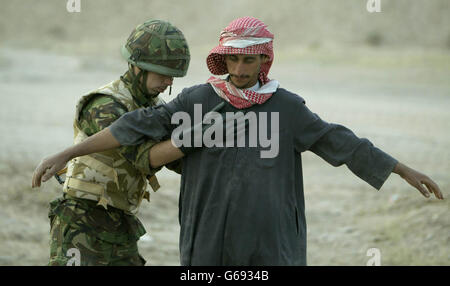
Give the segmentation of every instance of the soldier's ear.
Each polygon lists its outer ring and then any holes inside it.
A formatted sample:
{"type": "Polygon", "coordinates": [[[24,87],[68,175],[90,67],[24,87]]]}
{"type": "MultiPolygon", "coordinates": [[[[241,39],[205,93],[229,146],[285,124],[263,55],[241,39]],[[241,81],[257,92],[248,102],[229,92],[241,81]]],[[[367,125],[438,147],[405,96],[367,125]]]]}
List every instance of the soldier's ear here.
{"type": "Polygon", "coordinates": [[[133,71],[136,76],[140,71],[140,68],[134,65],[131,65],[133,71]]]}

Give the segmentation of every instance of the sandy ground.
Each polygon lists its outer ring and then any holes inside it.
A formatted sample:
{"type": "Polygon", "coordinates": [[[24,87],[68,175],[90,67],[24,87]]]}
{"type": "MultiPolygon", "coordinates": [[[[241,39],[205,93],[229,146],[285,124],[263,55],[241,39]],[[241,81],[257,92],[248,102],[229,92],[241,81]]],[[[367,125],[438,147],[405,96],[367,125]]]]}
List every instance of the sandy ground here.
{"type": "MultiPolygon", "coordinates": [[[[446,51],[436,56],[417,52],[408,56],[403,52],[379,52],[377,60],[371,53],[362,55],[356,52],[351,55],[352,64],[347,63],[350,55],[345,55],[313,52],[307,55],[300,53],[294,59],[280,55],[271,72],[272,77],[280,80],[282,86],[303,96],[310,108],[325,120],[346,125],[359,136],[368,138],[376,145],[402,162],[427,174],[437,182],[447,200],[426,199],[394,173],[379,192],[355,176],[345,167],[334,168],[310,152],[304,153],[304,173],[307,221],[308,225],[308,264],[313,265],[365,265],[369,258],[366,254],[369,248],[377,248],[381,251],[381,265],[450,265],[450,219],[449,215],[450,163],[450,76],[450,55],[446,51]]],[[[47,218],[48,202],[61,194],[61,189],[55,181],[47,183],[39,189],[30,189],[31,174],[40,159],[71,144],[74,107],[79,96],[118,77],[124,70],[125,64],[114,59],[65,56],[34,50],[22,50],[1,48],[0,53],[0,131],[0,246],[0,265],[44,265],[48,259],[49,223],[47,218]]],[[[161,189],[152,195],[151,204],[143,204],[139,216],[149,233],[139,241],[140,251],[150,265],[179,265],[178,240],[178,200],[179,176],[164,169],[160,174],[161,189]]],[[[207,80],[208,74],[202,60],[194,57],[188,77],[176,81],[174,88],[175,95],[183,87],[207,80]]]]}

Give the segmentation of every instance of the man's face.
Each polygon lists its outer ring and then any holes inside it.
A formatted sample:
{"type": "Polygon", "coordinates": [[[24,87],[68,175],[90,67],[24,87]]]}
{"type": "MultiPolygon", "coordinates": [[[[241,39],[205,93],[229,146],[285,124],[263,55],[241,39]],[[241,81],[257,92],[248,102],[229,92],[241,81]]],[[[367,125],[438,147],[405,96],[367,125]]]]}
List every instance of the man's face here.
{"type": "Polygon", "coordinates": [[[262,64],[268,61],[268,57],[264,55],[241,55],[237,54],[235,55],[225,55],[225,60],[226,64],[230,77],[231,82],[237,87],[241,89],[249,88],[253,86],[257,83],[260,70],[262,64]]]}
{"type": "MultiPolygon", "coordinates": [[[[173,84],[173,77],[169,76],[163,75],[149,71],[148,72],[147,80],[146,84],[148,91],[151,95],[156,95],[156,94],[164,92],[167,87],[173,84]]],[[[138,74],[140,70],[138,67],[134,66],[134,71],[136,75],[138,74]]]]}

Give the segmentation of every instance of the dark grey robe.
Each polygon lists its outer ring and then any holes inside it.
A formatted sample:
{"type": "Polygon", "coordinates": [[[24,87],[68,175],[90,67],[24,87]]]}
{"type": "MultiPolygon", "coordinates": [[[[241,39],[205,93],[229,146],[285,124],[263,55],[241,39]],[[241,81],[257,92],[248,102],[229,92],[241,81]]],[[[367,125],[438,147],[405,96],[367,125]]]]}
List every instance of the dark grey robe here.
{"type": "MultiPolygon", "coordinates": [[[[376,147],[368,140],[359,138],[351,131],[343,126],[325,122],[307,108],[302,98],[280,87],[268,101],[261,105],[256,105],[244,110],[239,110],[227,103],[221,112],[279,112],[279,155],[274,158],[260,158],[261,147],[222,147],[200,148],[184,157],[179,203],[181,265],[306,265],[306,228],[301,153],[310,150],[334,166],[346,164],[352,172],[375,188],[380,189],[396,164],[396,160],[376,147]]],[[[178,111],[188,112],[193,119],[194,104],[202,104],[203,114],[210,110],[223,100],[217,96],[210,85],[204,84],[185,89],[172,102],[152,108],[141,109],[125,114],[110,126],[111,133],[122,145],[134,145],[142,143],[147,139],[158,140],[168,139],[175,126],[171,124],[171,115],[178,111]]]]}

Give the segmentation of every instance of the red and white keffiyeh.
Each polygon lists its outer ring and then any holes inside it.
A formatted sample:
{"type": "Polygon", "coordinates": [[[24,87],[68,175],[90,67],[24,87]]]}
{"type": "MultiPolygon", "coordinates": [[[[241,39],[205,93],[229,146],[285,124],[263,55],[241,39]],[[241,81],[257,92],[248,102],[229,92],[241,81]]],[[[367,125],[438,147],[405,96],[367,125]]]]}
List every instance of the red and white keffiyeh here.
{"type": "Polygon", "coordinates": [[[247,108],[255,104],[261,104],[270,98],[279,86],[278,82],[273,80],[269,80],[267,76],[273,61],[273,41],[274,35],[267,30],[267,26],[261,21],[252,17],[243,17],[233,21],[222,31],[220,36],[219,45],[211,50],[207,58],[207,66],[211,73],[215,75],[222,75],[228,73],[224,55],[233,54],[263,54],[268,56],[269,60],[261,65],[261,69],[259,74],[260,88],[256,90],[244,89],[239,89],[230,82],[216,77],[210,77],[207,82],[210,83],[218,95],[223,98],[237,108],[247,108]]]}

